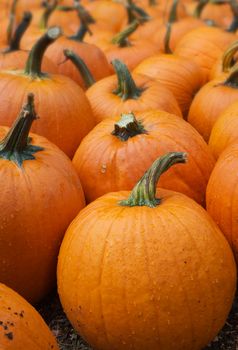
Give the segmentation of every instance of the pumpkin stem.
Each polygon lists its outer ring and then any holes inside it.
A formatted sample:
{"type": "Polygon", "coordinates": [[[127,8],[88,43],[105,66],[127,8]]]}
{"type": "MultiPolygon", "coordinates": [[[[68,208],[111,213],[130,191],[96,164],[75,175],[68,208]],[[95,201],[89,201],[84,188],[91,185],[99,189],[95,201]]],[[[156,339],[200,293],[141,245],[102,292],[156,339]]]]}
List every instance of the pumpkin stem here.
{"type": "Polygon", "coordinates": [[[139,23],[143,23],[150,20],[151,18],[146,12],[146,11],[134,3],[133,0],[127,0],[126,5],[128,20],[128,24],[132,23],[135,20],[139,21],[139,23]]]}
{"type": "Polygon", "coordinates": [[[168,22],[166,26],[166,32],[164,40],[164,52],[167,54],[172,54],[172,51],[170,47],[171,32],[172,28],[172,23],[168,22]]]}
{"type": "Polygon", "coordinates": [[[170,11],[168,21],[169,23],[173,23],[177,21],[178,20],[177,15],[177,9],[179,1],[180,0],[173,0],[173,1],[170,11]]]}
{"type": "Polygon", "coordinates": [[[95,82],[95,80],[92,75],[89,69],[81,57],[71,50],[65,49],[63,51],[66,58],[67,59],[68,59],[73,63],[80,73],[87,88],[91,87],[95,82]]]}
{"type": "Polygon", "coordinates": [[[196,18],[200,18],[203,10],[205,6],[209,3],[209,0],[200,0],[197,5],[194,11],[193,16],[194,17],[196,18]]]}
{"type": "Polygon", "coordinates": [[[23,16],[22,20],[16,29],[15,32],[10,41],[10,43],[9,47],[2,52],[7,53],[19,50],[20,48],[20,42],[25,32],[29,26],[31,22],[32,18],[32,16],[31,12],[25,12],[23,16]]]}
{"type": "Polygon", "coordinates": [[[222,70],[223,72],[227,72],[232,68],[235,63],[234,56],[238,50],[238,41],[236,41],[232,43],[224,53],[223,55],[222,62],[222,70]]]}
{"type": "Polygon", "coordinates": [[[87,32],[91,35],[92,35],[92,33],[89,27],[89,24],[91,24],[95,23],[95,21],[93,17],[90,14],[83,6],[78,3],[76,3],[75,6],[76,12],[77,10],[78,17],[80,21],[80,26],[77,32],[73,35],[68,37],[69,39],[74,40],[80,42],[82,42],[87,32]]]}
{"type": "Polygon", "coordinates": [[[144,175],[135,186],[132,191],[128,199],[119,202],[120,205],[125,206],[133,207],[134,206],[147,206],[153,208],[160,204],[161,200],[162,199],[156,198],[156,190],[157,184],[161,175],[165,172],[172,166],[179,163],[185,163],[187,160],[187,154],[183,152],[170,152],[158,158],[146,172],[144,175]]]}
{"type": "Polygon", "coordinates": [[[118,86],[116,90],[112,92],[123,100],[133,99],[137,99],[140,97],[143,90],[137,87],[126,65],[121,61],[117,59],[112,60],[112,64],[114,68],[117,75],[118,81],[118,86]]]}
{"type": "Polygon", "coordinates": [[[55,10],[57,6],[58,2],[58,0],[55,0],[51,3],[47,2],[43,3],[43,5],[45,8],[45,9],[41,17],[39,25],[40,29],[45,30],[47,28],[49,19],[51,15],[55,10]]]}
{"type": "Polygon", "coordinates": [[[11,7],[9,16],[9,20],[7,30],[7,42],[9,46],[10,44],[10,43],[12,36],[13,29],[14,25],[16,9],[18,1],[19,0],[13,0],[11,7]]]}
{"type": "Polygon", "coordinates": [[[133,113],[129,113],[127,114],[123,114],[122,113],[121,118],[116,124],[115,122],[114,129],[112,135],[116,136],[119,140],[123,141],[127,141],[130,138],[140,134],[146,134],[147,132],[140,121],[138,121],[133,113]]]}
{"type": "Polygon", "coordinates": [[[111,43],[119,46],[120,47],[125,47],[130,46],[130,41],[129,43],[128,36],[130,35],[138,28],[139,24],[140,23],[136,20],[130,24],[122,31],[112,38],[111,43]]]}
{"type": "Polygon", "coordinates": [[[35,153],[43,150],[43,148],[38,146],[32,145],[29,136],[30,129],[33,122],[37,117],[34,106],[34,94],[28,94],[27,99],[27,103],[23,106],[21,111],[18,117],[13,125],[5,137],[0,143],[0,157],[16,163],[20,168],[25,160],[31,160],[35,159],[34,154],[35,153]]]}
{"type": "Polygon", "coordinates": [[[237,30],[238,26],[238,5],[236,0],[230,0],[230,2],[229,3],[233,14],[233,18],[232,22],[229,27],[227,31],[230,32],[235,32],[237,30]]]}
{"type": "Polygon", "coordinates": [[[37,77],[41,77],[44,75],[41,71],[41,66],[44,53],[48,46],[54,42],[54,41],[60,37],[61,33],[61,29],[58,27],[52,27],[40,38],[32,48],[30,52],[26,63],[25,70],[25,74],[30,76],[34,78],[37,77]]]}
{"type": "Polygon", "coordinates": [[[236,65],[231,71],[230,75],[228,77],[223,84],[224,85],[229,86],[233,88],[238,89],[238,68],[236,65]]]}

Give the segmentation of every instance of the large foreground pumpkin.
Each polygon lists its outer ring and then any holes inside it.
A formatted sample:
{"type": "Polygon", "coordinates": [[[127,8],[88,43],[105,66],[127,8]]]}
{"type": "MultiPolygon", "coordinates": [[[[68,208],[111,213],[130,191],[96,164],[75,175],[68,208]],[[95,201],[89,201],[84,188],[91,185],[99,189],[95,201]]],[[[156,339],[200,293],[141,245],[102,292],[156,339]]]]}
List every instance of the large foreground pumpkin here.
{"type": "Polygon", "coordinates": [[[1,350],[59,350],[55,339],[39,313],[25,300],[18,294],[11,289],[0,283],[0,346],[1,350]]]}
{"type": "Polygon", "coordinates": [[[136,186],[131,194],[127,192],[116,192],[104,195],[82,210],[67,230],[60,252],[58,267],[58,290],[65,311],[76,330],[91,344],[94,350],[145,350],[201,350],[217,333],[225,322],[233,300],[236,284],[236,271],[234,259],[229,246],[223,235],[204,209],[183,194],[160,189],[155,199],[156,182],[159,176],[173,164],[184,161],[185,157],[183,153],[170,153],[158,159],[136,186]]]}
{"type": "Polygon", "coordinates": [[[59,247],[65,231],[69,224],[84,205],[84,196],[79,179],[69,159],[54,145],[44,138],[33,134],[28,138],[29,129],[36,116],[34,109],[33,98],[30,94],[27,103],[23,108],[15,124],[8,133],[8,128],[0,127],[0,177],[1,189],[0,208],[0,281],[17,291],[29,301],[36,302],[45,296],[54,285],[56,264],[59,247]]]}

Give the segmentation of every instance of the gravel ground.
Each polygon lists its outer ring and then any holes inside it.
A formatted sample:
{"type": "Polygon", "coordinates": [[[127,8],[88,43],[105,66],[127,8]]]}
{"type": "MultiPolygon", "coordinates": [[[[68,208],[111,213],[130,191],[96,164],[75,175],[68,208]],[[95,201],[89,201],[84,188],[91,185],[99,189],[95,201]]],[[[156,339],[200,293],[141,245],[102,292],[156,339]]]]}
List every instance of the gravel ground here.
{"type": "MultiPolygon", "coordinates": [[[[70,324],[65,315],[60,304],[57,294],[54,294],[50,296],[43,302],[37,308],[49,326],[56,337],[58,341],[59,346],[61,350],[94,350],[84,342],[76,333],[70,324]]],[[[238,350],[238,295],[234,302],[233,307],[231,311],[228,319],[224,327],[212,343],[203,350],[238,350]]]]}

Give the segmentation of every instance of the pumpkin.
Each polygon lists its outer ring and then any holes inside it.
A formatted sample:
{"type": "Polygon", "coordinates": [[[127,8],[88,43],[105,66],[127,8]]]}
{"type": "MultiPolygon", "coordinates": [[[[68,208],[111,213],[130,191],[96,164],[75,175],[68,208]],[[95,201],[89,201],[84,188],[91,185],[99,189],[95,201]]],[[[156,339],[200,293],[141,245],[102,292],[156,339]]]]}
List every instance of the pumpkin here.
{"type": "Polygon", "coordinates": [[[183,56],[197,63],[202,70],[204,82],[208,81],[210,71],[213,65],[223,52],[225,48],[235,40],[236,40],[236,36],[234,34],[225,32],[218,28],[212,27],[200,27],[192,30],[181,38],[177,44],[174,52],[176,55],[183,56]]]}
{"type": "Polygon", "coordinates": [[[170,26],[168,26],[166,36],[164,54],[160,54],[152,56],[144,60],[134,69],[133,73],[144,75],[156,80],[173,93],[185,118],[187,117],[189,108],[194,96],[202,85],[201,72],[200,68],[193,62],[183,57],[172,54],[170,47],[170,26]]]}
{"type": "MultiPolygon", "coordinates": [[[[224,29],[227,29],[231,23],[233,19],[233,13],[230,4],[227,2],[218,1],[216,2],[207,1],[205,6],[201,13],[201,17],[200,18],[205,21],[212,21],[215,25],[224,29]]],[[[204,0],[199,0],[200,3],[204,2],[204,0]]]]}
{"type": "Polygon", "coordinates": [[[99,122],[108,117],[118,116],[122,113],[130,111],[144,111],[152,109],[160,109],[177,115],[182,117],[181,111],[175,98],[171,92],[156,81],[152,80],[147,77],[134,74],[131,75],[126,65],[121,60],[115,60],[112,62],[117,75],[115,75],[105,78],[97,82],[86,91],[86,94],[90,102],[96,121],[99,122]]]}
{"type": "MultiPolygon", "coordinates": [[[[228,243],[219,229],[202,207],[183,194],[162,189],[158,190],[155,197],[156,183],[161,174],[174,164],[183,162],[187,159],[183,153],[169,153],[155,161],[149,171],[144,175],[131,192],[123,191],[106,194],[90,204],[74,219],[66,232],[60,251],[57,271],[59,295],[65,312],[73,326],[94,349],[115,350],[129,349],[140,350],[148,349],[153,350],[200,350],[213,339],[225,322],[234,297],[236,286],[236,271],[234,259],[228,243]]],[[[187,167],[180,164],[175,167],[187,167]]]]}
{"type": "Polygon", "coordinates": [[[60,31],[58,27],[51,27],[39,40],[31,50],[24,71],[9,70],[0,72],[0,123],[6,125],[11,125],[27,94],[32,91],[35,95],[36,107],[42,118],[36,122],[32,130],[46,137],[53,142],[65,152],[70,157],[72,157],[82,139],[93,127],[95,123],[90,105],[82,89],[73,81],[67,77],[60,75],[49,74],[41,72],[41,62],[47,47],[59,37],[60,31]],[[14,103],[12,103],[12,95],[14,92],[14,103]]]}
{"type": "Polygon", "coordinates": [[[0,339],[1,349],[6,350],[59,350],[55,338],[46,324],[38,312],[23,298],[13,290],[3,284],[0,284],[0,318],[1,322],[0,329],[0,339]]]}
{"type": "Polygon", "coordinates": [[[237,142],[238,138],[238,103],[237,101],[233,103],[220,114],[212,129],[211,134],[209,140],[209,147],[217,159],[223,151],[232,143],[237,142]]]}
{"type": "Polygon", "coordinates": [[[208,212],[220,228],[231,246],[235,255],[236,261],[238,263],[238,240],[237,209],[237,182],[238,178],[237,174],[238,160],[238,147],[237,142],[232,144],[224,150],[217,161],[208,183],[206,198],[208,212]]]}
{"type": "Polygon", "coordinates": [[[95,45],[84,42],[83,40],[87,30],[84,23],[82,23],[76,34],[69,37],[62,36],[56,41],[51,45],[50,45],[46,51],[46,56],[54,62],[56,63],[55,70],[54,72],[57,74],[61,74],[67,76],[72,79],[84,89],[85,89],[85,85],[83,80],[78,70],[72,63],[70,60],[65,60],[63,49],[68,49],[73,51],[82,58],[92,73],[95,79],[99,80],[110,75],[111,73],[111,68],[103,51],[95,45]]]}
{"type": "Polygon", "coordinates": [[[33,303],[39,302],[53,288],[55,281],[55,272],[58,250],[66,228],[72,220],[84,206],[84,196],[79,179],[69,159],[54,145],[44,138],[31,133],[28,139],[28,134],[32,123],[37,117],[34,107],[33,95],[28,95],[27,102],[23,107],[18,118],[9,131],[5,126],[0,128],[0,175],[1,181],[4,185],[1,192],[0,235],[0,280],[23,296],[29,301],[33,303]]]}
{"type": "Polygon", "coordinates": [[[186,168],[174,168],[161,179],[161,187],[184,193],[194,199],[201,204],[205,205],[205,192],[207,183],[215,163],[212,155],[208,147],[202,138],[189,124],[178,117],[162,111],[149,111],[136,113],[122,114],[121,118],[116,117],[104,120],[99,124],[85,137],[74,156],[73,163],[78,173],[88,202],[92,201],[105,193],[122,190],[131,190],[135,184],[152,162],[160,155],[172,149],[175,150],[179,149],[190,152],[189,162],[186,168]]]}
{"type": "Polygon", "coordinates": [[[196,129],[203,137],[207,142],[210,136],[211,130],[219,116],[227,107],[237,100],[238,96],[238,66],[236,69],[229,74],[225,79],[223,76],[209,82],[201,88],[194,98],[190,108],[188,116],[188,120],[196,129]]]}

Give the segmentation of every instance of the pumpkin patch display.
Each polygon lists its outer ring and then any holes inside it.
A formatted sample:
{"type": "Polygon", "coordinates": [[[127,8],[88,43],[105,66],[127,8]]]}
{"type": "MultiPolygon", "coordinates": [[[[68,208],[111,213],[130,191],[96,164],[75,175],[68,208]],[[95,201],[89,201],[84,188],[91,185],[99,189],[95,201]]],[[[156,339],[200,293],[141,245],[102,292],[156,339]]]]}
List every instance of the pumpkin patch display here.
{"type": "Polygon", "coordinates": [[[37,117],[34,107],[33,95],[29,94],[27,98],[27,102],[23,107],[16,121],[10,130],[5,127],[0,127],[0,180],[4,185],[1,192],[0,207],[0,281],[15,290],[29,301],[35,303],[42,299],[53,287],[55,283],[55,271],[58,252],[62,238],[67,227],[72,220],[84,206],[84,196],[79,179],[69,159],[54,145],[44,138],[34,134],[28,135],[33,122],[37,117]]]}
{"type": "Polygon", "coordinates": [[[200,204],[205,205],[205,196],[206,186],[215,163],[211,152],[199,133],[181,118],[162,111],[157,111],[153,111],[132,113],[124,114],[120,117],[112,117],[104,120],[100,123],[85,137],[74,156],[73,163],[77,171],[83,186],[85,193],[86,199],[89,203],[105,193],[123,190],[131,190],[152,162],[159,156],[172,149],[176,151],[180,150],[189,152],[190,156],[186,167],[175,166],[161,178],[160,185],[165,188],[183,193],[194,199],[200,204]]]}
{"type": "Polygon", "coordinates": [[[233,255],[228,243],[221,232],[203,208],[183,194],[159,189],[155,195],[158,178],[174,164],[185,162],[186,157],[184,153],[169,153],[156,160],[130,193],[125,191],[109,193],[97,199],[80,212],[68,228],[60,250],[57,273],[58,279],[58,290],[64,310],[74,327],[89,343],[94,349],[113,350],[129,349],[142,350],[147,348],[153,350],[200,350],[210,342],[224,324],[232,303],[236,286],[236,268],[233,255]]]}
{"type": "Polygon", "coordinates": [[[0,284],[0,346],[2,350],[59,350],[55,339],[44,321],[38,312],[25,300],[18,294],[3,284],[0,284]]]}

